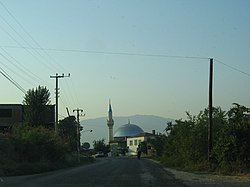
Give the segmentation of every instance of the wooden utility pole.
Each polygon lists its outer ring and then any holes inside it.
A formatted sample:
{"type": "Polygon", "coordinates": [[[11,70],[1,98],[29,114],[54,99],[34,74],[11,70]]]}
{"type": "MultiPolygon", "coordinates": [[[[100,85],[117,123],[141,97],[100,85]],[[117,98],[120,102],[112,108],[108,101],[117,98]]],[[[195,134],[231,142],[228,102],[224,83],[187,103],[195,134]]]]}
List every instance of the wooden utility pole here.
{"type": "Polygon", "coordinates": [[[57,72],[55,76],[50,76],[50,78],[55,78],[56,80],[56,108],[55,123],[55,132],[57,135],[58,131],[58,101],[59,93],[58,89],[59,91],[58,84],[58,78],[70,77],[70,75],[69,73],[66,77],[64,74],[60,75],[59,76],[57,72]]]}
{"type": "Polygon", "coordinates": [[[81,112],[82,114],[83,110],[78,108],[76,109],[74,109],[73,112],[77,112],[77,154],[78,162],[80,162],[80,127],[79,116],[80,116],[79,112],[81,112]]]}
{"type": "Polygon", "coordinates": [[[212,137],[213,121],[213,99],[212,95],[213,91],[213,60],[211,57],[210,62],[210,67],[209,84],[209,111],[208,128],[208,160],[210,163],[211,159],[212,143],[212,137]]]}

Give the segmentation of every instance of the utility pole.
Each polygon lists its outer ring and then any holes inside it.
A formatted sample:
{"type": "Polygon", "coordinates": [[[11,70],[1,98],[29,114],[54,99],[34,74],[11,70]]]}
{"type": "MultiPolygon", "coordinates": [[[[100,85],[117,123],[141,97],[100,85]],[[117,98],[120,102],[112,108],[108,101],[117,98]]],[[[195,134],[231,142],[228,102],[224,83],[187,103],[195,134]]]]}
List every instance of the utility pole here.
{"type": "Polygon", "coordinates": [[[80,128],[79,115],[80,117],[79,112],[81,112],[82,114],[83,110],[78,108],[76,109],[74,109],[73,112],[77,112],[77,152],[78,162],[80,162],[80,128]]]}
{"type": "Polygon", "coordinates": [[[70,77],[70,72],[66,77],[64,74],[60,75],[59,76],[57,72],[55,76],[50,76],[50,78],[55,78],[56,80],[56,89],[55,87],[56,91],[56,108],[55,123],[55,132],[57,135],[58,131],[58,100],[59,94],[58,89],[59,91],[58,84],[58,80],[59,78],[70,77]]]}
{"type": "Polygon", "coordinates": [[[212,136],[213,120],[213,99],[212,95],[213,91],[213,58],[211,58],[210,61],[210,67],[209,84],[209,111],[208,128],[208,162],[212,161],[211,160],[212,143],[212,136]]]}
{"type": "Polygon", "coordinates": [[[66,107],[67,112],[68,116],[69,118],[70,116],[70,115],[68,107],[66,107]]]}

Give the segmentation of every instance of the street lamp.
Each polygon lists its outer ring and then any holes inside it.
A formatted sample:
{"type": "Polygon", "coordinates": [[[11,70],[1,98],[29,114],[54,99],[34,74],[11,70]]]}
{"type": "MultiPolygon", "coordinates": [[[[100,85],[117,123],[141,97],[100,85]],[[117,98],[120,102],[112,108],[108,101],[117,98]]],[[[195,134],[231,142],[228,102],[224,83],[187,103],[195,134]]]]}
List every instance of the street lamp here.
{"type": "MultiPolygon", "coordinates": [[[[82,134],[86,132],[93,132],[93,130],[92,129],[88,129],[83,131],[80,133],[82,134]]],[[[79,143],[80,145],[80,142],[79,143]]]]}
{"type": "MultiPolygon", "coordinates": [[[[88,150],[90,148],[90,144],[88,142],[84,142],[86,143],[83,143],[82,148],[86,150],[88,150]]],[[[93,132],[93,130],[91,129],[89,130],[85,130],[81,133],[89,132],[93,132]]]]}
{"type": "Polygon", "coordinates": [[[88,132],[89,131],[90,132],[94,131],[91,129],[89,130],[85,130],[81,133],[88,132]]]}

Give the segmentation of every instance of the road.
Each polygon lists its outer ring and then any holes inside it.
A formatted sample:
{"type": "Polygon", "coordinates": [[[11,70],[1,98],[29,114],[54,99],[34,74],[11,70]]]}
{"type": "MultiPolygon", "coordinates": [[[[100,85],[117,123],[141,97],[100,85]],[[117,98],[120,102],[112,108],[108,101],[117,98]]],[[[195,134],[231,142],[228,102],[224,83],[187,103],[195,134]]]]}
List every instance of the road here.
{"type": "Polygon", "coordinates": [[[147,186],[168,187],[166,186],[175,187],[181,187],[185,186],[181,182],[177,180],[169,173],[164,170],[162,166],[148,159],[143,158],[139,160],[135,158],[120,157],[116,158],[98,158],[95,163],[65,170],[55,171],[42,174],[26,176],[10,177],[2,177],[0,182],[0,186],[22,186],[29,187],[44,186],[48,187],[51,186],[58,186],[56,187],[64,186],[75,187],[73,186],[100,187],[120,187],[147,186]]]}

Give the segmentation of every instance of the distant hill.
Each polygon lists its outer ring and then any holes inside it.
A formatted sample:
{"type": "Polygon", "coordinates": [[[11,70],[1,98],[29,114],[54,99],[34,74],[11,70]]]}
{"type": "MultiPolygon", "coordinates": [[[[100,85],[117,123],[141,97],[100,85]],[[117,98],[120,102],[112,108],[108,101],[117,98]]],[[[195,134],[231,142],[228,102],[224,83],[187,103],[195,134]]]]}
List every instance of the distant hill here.
{"type": "MultiPolygon", "coordinates": [[[[155,129],[156,133],[164,133],[164,129],[166,128],[166,123],[172,121],[170,122],[174,122],[174,119],[161,117],[152,115],[136,115],[132,116],[115,116],[114,119],[114,132],[121,126],[128,123],[129,119],[131,124],[135,124],[142,128],[145,132],[153,132],[151,131],[155,129]]],[[[82,143],[87,141],[88,142],[92,145],[94,140],[99,140],[104,138],[106,143],[107,143],[108,138],[107,117],[99,117],[101,118],[90,119],[84,120],[80,122],[84,129],[82,134],[81,137],[81,141],[82,143]],[[93,132],[85,131],[84,133],[84,130],[90,130],[92,128],[93,132]]]]}

